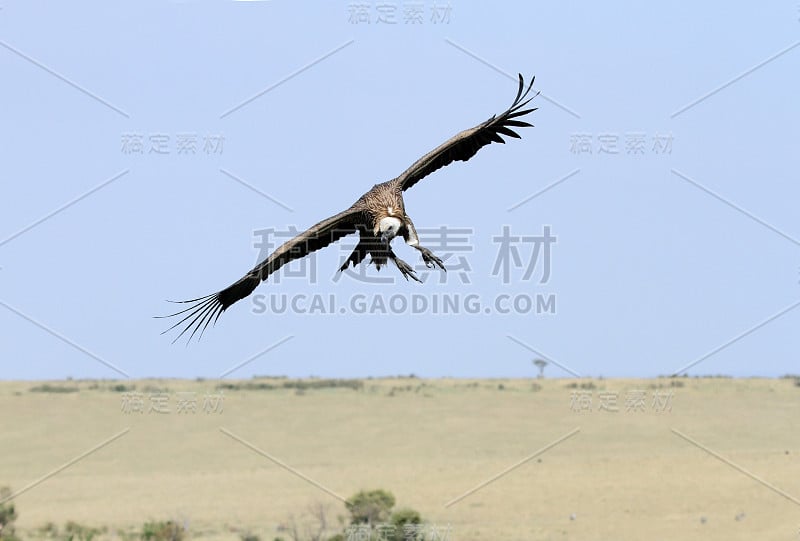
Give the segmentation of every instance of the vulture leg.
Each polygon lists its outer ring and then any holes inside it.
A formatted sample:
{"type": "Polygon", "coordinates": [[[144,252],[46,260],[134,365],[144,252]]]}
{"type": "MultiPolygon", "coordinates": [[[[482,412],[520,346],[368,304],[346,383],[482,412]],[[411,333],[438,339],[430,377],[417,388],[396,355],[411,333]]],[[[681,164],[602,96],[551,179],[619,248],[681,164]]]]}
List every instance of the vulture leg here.
{"type": "Polygon", "coordinates": [[[419,244],[419,239],[414,226],[410,219],[406,214],[405,219],[405,226],[402,231],[403,237],[407,244],[420,251],[421,255],[426,267],[431,268],[437,266],[446,272],[446,270],[441,259],[433,254],[429,249],[424,247],[419,244]]]}
{"type": "Polygon", "coordinates": [[[412,267],[402,260],[398,258],[391,248],[390,248],[388,253],[388,257],[394,262],[407,281],[409,277],[420,283],[422,281],[416,276],[415,272],[412,267]]]}
{"type": "Polygon", "coordinates": [[[428,249],[422,246],[416,245],[415,248],[420,251],[422,256],[423,260],[428,268],[434,268],[434,266],[437,266],[446,272],[446,268],[444,267],[443,262],[440,258],[435,255],[428,249]]]}

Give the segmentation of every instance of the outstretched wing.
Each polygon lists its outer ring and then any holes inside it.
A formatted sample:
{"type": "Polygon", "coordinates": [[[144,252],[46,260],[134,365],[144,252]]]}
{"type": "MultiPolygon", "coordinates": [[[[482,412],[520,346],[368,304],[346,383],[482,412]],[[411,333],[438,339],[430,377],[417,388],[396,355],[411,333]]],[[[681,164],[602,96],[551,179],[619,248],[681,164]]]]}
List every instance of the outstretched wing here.
{"type": "Polygon", "coordinates": [[[179,316],[183,318],[161,334],[183,325],[184,327],[174,341],[176,341],[192,328],[188,341],[200,330],[200,337],[211,321],[215,322],[228,307],[251,294],[259,283],[290,261],[301,258],[332,243],[341,238],[357,231],[357,225],[362,217],[361,210],[351,208],[316,224],[279,247],[268,257],[235,283],[220,291],[200,298],[179,302],[192,304],[188,307],[171,315],[161,317],[172,317],[179,316]]]}
{"type": "Polygon", "coordinates": [[[517,138],[521,138],[510,127],[529,127],[533,125],[515,119],[536,110],[536,108],[522,110],[537,94],[526,99],[532,88],[535,77],[531,80],[526,90],[522,76],[520,73],[518,93],[512,105],[504,112],[498,116],[493,116],[486,121],[470,129],[461,132],[421,158],[395,180],[404,191],[431,173],[457,160],[466,161],[476,154],[479,149],[493,142],[505,143],[501,135],[517,138]]]}

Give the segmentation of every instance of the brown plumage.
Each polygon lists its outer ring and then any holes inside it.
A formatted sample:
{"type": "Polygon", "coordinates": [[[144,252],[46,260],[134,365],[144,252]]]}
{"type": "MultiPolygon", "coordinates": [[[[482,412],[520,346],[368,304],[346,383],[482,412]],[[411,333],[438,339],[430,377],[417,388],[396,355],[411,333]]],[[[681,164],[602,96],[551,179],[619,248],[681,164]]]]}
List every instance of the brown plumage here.
{"type": "Polygon", "coordinates": [[[191,304],[187,308],[165,317],[181,316],[180,320],[164,332],[185,324],[176,340],[192,328],[189,340],[200,330],[200,337],[207,326],[216,320],[228,307],[251,294],[258,285],[288,262],[301,258],[334,242],[347,235],[359,232],[360,241],[340,270],[345,270],[351,263],[355,266],[361,263],[368,254],[378,270],[391,259],[405,277],[420,281],[410,266],[395,255],[390,245],[392,239],[399,234],[410,245],[420,251],[423,260],[428,267],[438,266],[445,271],[442,261],[429,250],[420,245],[413,223],[405,212],[402,193],[431,173],[455,161],[467,161],[481,148],[493,142],[505,143],[501,136],[521,138],[512,128],[533,126],[516,119],[537,109],[522,109],[535,95],[528,98],[534,80],[525,88],[523,78],[519,74],[519,86],[515,100],[506,111],[456,135],[418,160],[397,178],[376,185],[362,196],[349,208],[316,224],[282,245],[243,277],[225,289],[207,296],[180,302],[191,304]]]}

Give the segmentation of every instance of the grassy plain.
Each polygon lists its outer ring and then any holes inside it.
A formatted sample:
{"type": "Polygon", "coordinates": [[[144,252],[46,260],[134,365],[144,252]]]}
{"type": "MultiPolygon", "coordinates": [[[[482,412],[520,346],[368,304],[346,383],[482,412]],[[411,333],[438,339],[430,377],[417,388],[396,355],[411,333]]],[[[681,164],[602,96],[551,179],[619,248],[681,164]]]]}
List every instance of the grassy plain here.
{"type": "Polygon", "coordinates": [[[42,537],[39,529],[49,521],[61,526],[68,520],[108,528],[103,538],[118,538],[151,520],[173,520],[187,526],[191,539],[238,540],[245,530],[266,541],[289,536],[280,528],[293,516],[302,523],[309,507],[322,503],[334,525],[347,511],[336,495],[346,498],[363,489],[383,488],[395,494],[398,507],[412,507],[442,533],[449,526],[448,540],[711,540],[800,539],[800,388],[794,379],[687,378],[640,380],[539,379],[515,380],[418,379],[413,378],[367,379],[340,386],[277,378],[224,381],[222,412],[204,413],[204,396],[219,393],[218,381],[183,380],[0,382],[0,483],[18,491],[114,436],[124,434],[16,497],[17,529],[23,539],[42,537]],[[142,394],[144,413],[126,412],[138,395],[125,394],[119,384],[142,394]],[[166,397],[167,413],[149,412],[154,396],[166,397]],[[195,399],[197,412],[176,412],[180,401],[189,407],[195,399]],[[539,454],[534,453],[567,436],[539,454]]]}

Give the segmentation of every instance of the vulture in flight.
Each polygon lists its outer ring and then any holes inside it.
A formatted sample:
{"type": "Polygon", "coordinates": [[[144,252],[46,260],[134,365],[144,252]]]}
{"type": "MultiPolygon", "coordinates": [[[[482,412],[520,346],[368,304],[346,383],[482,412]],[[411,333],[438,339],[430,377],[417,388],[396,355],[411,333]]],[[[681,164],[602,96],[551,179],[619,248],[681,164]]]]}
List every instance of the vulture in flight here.
{"type": "Polygon", "coordinates": [[[528,98],[534,79],[526,86],[520,73],[518,90],[514,101],[506,111],[456,135],[419,159],[398,177],[374,186],[357,200],[351,207],[316,224],[282,245],[240,279],[225,289],[203,297],[179,302],[190,304],[187,308],[165,317],[180,317],[179,321],[163,333],[183,325],[175,341],[191,330],[188,341],[200,330],[200,337],[209,324],[216,321],[223,312],[236,302],[250,295],[259,284],[292,260],[299,259],[350,234],[359,233],[360,239],[354,250],[339,270],[346,270],[352,264],[358,266],[368,254],[378,270],[391,259],[404,277],[420,281],[411,266],[397,257],[389,244],[398,234],[409,245],[418,250],[427,267],[445,269],[442,260],[420,244],[415,228],[404,207],[403,192],[433,172],[455,161],[468,161],[483,147],[493,142],[506,143],[501,136],[521,138],[512,128],[529,127],[533,125],[518,119],[537,108],[523,109],[538,93],[528,98]]]}

